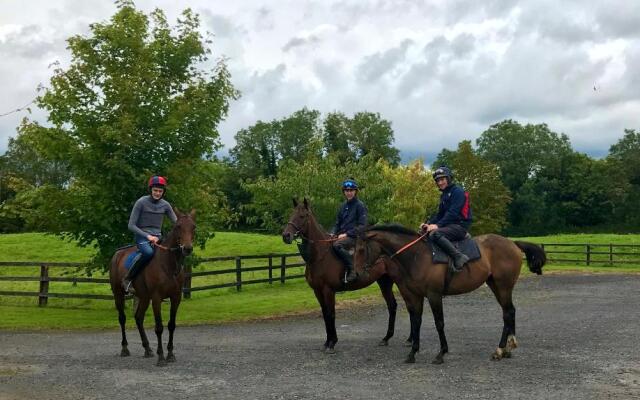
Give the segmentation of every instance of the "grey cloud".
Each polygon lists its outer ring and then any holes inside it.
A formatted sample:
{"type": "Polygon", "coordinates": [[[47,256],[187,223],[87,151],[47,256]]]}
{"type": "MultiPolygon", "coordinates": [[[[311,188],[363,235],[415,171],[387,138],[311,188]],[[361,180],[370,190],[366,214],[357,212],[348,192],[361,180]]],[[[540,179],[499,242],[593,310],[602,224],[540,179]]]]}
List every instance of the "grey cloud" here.
{"type": "Polygon", "coordinates": [[[303,38],[301,37],[295,37],[289,40],[282,48],[283,52],[287,52],[292,49],[298,47],[303,47],[308,45],[312,45],[319,42],[320,38],[316,35],[311,35],[308,37],[303,38]]]}
{"type": "Polygon", "coordinates": [[[610,1],[596,9],[596,16],[599,28],[606,36],[613,37],[640,38],[640,2],[636,1],[627,1],[623,0],[610,3],[610,1]]]}
{"type": "Polygon", "coordinates": [[[235,36],[235,33],[245,31],[243,29],[233,23],[231,19],[221,15],[215,14],[206,9],[204,10],[200,10],[199,12],[203,17],[204,24],[209,28],[216,38],[227,38],[235,36]]]}
{"type": "Polygon", "coordinates": [[[22,26],[18,31],[8,34],[5,41],[0,42],[0,52],[5,57],[17,56],[32,59],[38,59],[52,51],[56,41],[62,43],[62,40],[50,37],[43,39],[40,27],[33,25],[22,26]]]}
{"type": "Polygon", "coordinates": [[[261,7],[256,11],[255,22],[255,27],[259,30],[272,30],[275,26],[275,21],[273,13],[269,8],[265,7],[261,7]]]}
{"type": "Polygon", "coordinates": [[[392,70],[395,66],[403,62],[405,58],[407,50],[413,43],[413,41],[408,39],[403,41],[399,46],[372,55],[364,58],[357,70],[357,79],[370,83],[376,81],[388,72],[392,70]]]}

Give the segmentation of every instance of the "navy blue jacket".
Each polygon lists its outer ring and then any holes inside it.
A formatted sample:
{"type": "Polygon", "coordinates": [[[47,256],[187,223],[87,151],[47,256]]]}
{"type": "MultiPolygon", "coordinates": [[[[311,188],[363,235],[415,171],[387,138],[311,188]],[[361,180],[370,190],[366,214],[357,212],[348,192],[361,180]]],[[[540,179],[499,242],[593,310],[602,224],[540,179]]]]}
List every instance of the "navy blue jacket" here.
{"type": "Polygon", "coordinates": [[[346,201],[342,204],[337,216],[335,225],[331,231],[331,233],[337,235],[345,233],[350,237],[355,238],[357,235],[357,229],[364,228],[367,224],[367,216],[368,212],[366,207],[363,202],[356,197],[355,197],[349,201],[346,201]]]}
{"type": "Polygon", "coordinates": [[[426,221],[429,224],[435,224],[439,227],[444,227],[448,225],[455,224],[461,226],[468,231],[472,222],[472,216],[469,197],[467,193],[459,185],[451,184],[442,191],[438,212],[426,221]]]}

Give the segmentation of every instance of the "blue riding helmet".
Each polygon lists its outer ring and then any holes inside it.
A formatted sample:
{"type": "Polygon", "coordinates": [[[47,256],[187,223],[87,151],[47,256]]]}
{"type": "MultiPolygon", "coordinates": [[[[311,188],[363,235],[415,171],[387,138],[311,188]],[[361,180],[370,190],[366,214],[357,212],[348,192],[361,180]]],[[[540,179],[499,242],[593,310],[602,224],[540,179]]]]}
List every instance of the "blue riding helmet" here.
{"type": "Polygon", "coordinates": [[[358,186],[354,179],[346,179],[342,184],[342,190],[349,189],[358,190],[358,186]]]}
{"type": "Polygon", "coordinates": [[[436,182],[439,178],[446,177],[450,183],[452,179],[452,174],[451,170],[447,167],[443,165],[439,167],[433,172],[433,178],[436,182]]]}

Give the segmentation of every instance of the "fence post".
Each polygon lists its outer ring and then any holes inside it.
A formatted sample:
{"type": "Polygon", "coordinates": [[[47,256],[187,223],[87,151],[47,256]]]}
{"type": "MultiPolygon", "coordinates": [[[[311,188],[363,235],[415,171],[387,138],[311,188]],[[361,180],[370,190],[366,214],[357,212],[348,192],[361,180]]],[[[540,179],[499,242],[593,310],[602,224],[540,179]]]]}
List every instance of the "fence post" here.
{"type": "Polygon", "coordinates": [[[590,265],[591,257],[591,245],[587,244],[586,247],[586,252],[587,250],[586,257],[586,264],[587,266],[590,265]]]}
{"type": "Polygon", "coordinates": [[[609,262],[610,266],[613,266],[613,246],[611,243],[609,246],[609,262]]]}
{"type": "Polygon", "coordinates": [[[39,306],[46,306],[48,301],[49,277],[48,273],[49,267],[44,264],[40,266],[40,279],[39,302],[39,306]]]}
{"type": "Polygon", "coordinates": [[[186,299],[190,299],[191,297],[192,276],[191,278],[192,271],[192,267],[189,263],[189,265],[185,265],[185,278],[183,290],[184,298],[186,299]]]}
{"type": "Polygon", "coordinates": [[[283,285],[285,282],[286,260],[286,256],[281,256],[281,268],[280,281],[283,285]]]}
{"type": "Polygon", "coordinates": [[[235,261],[236,263],[236,285],[237,291],[241,291],[242,283],[242,276],[241,261],[241,257],[236,257],[235,261]]]}
{"type": "Polygon", "coordinates": [[[269,255],[268,264],[268,274],[269,284],[272,284],[273,282],[273,259],[272,255],[269,255]]]}

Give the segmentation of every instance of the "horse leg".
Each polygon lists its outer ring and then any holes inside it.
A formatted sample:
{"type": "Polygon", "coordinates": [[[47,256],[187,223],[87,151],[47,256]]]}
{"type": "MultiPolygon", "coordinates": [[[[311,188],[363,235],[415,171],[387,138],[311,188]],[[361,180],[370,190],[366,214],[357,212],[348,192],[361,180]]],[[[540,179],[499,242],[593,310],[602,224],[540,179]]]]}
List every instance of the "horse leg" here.
{"type": "Polygon", "coordinates": [[[432,362],[434,364],[442,364],[444,361],[443,357],[448,351],[448,346],[446,338],[444,331],[444,318],[442,300],[442,295],[438,293],[428,293],[427,297],[434,319],[435,324],[438,334],[440,342],[440,350],[439,352],[432,362]]]}
{"type": "Polygon", "coordinates": [[[114,294],[115,304],[116,308],[118,312],[118,318],[121,329],[121,338],[122,336],[121,345],[121,356],[123,357],[130,356],[130,353],[128,349],[128,343],[126,337],[125,327],[126,317],[124,310],[125,305],[124,294],[114,294]]]}
{"type": "Polygon", "coordinates": [[[145,350],[144,357],[148,358],[153,356],[153,352],[149,345],[149,341],[143,326],[144,318],[145,314],[150,302],[150,298],[143,298],[138,300],[139,302],[135,314],[135,319],[136,323],[142,342],[143,347],[145,350]]]}
{"type": "Polygon", "coordinates": [[[411,349],[405,360],[405,363],[415,363],[415,354],[419,351],[420,339],[420,330],[422,321],[423,303],[423,296],[417,296],[411,293],[399,286],[399,288],[407,306],[410,318],[411,334],[410,338],[412,339],[411,349]]]}
{"type": "Polygon", "coordinates": [[[177,312],[180,302],[180,298],[178,297],[176,298],[171,298],[170,315],[170,319],[168,325],[169,335],[169,339],[167,348],[168,352],[166,360],[168,362],[176,362],[175,356],[173,352],[173,338],[176,325],[176,318],[177,312]]]}
{"type": "Polygon", "coordinates": [[[335,325],[335,293],[330,288],[326,287],[318,290],[314,289],[314,292],[320,304],[322,311],[327,337],[324,347],[325,352],[329,354],[335,353],[334,347],[338,340],[335,325]]]}
{"type": "Polygon", "coordinates": [[[492,277],[487,280],[487,284],[494,294],[503,311],[503,329],[500,341],[498,347],[492,356],[492,359],[497,360],[511,357],[511,351],[517,347],[517,342],[515,336],[515,320],[516,310],[512,301],[512,287],[498,287],[494,279],[492,277]]]}
{"type": "Polygon", "coordinates": [[[387,332],[385,336],[378,345],[383,346],[388,346],[388,341],[394,334],[397,305],[397,302],[393,294],[393,283],[390,278],[386,274],[379,279],[377,281],[387,306],[389,315],[387,332]]]}
{"type": "Polygon", "coordinates": [[[166,361],[164,355],[162,341],[163,326],[161,312],[161,299],[158,297],[153,297],[152,304],[155,322],[155,331],[157,339],[157,350],[156,352],[158,356],[157,366],[166,366],[166,361]]]}

